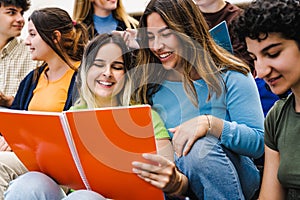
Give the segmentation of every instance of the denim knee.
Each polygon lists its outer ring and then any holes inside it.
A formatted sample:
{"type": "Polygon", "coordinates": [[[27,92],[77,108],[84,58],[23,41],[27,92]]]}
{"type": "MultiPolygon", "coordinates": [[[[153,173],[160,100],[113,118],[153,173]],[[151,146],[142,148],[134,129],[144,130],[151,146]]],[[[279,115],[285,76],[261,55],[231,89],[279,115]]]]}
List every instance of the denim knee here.
{"type": "Polygon", "coordinates": [[[38,172],[27,172],[14,180],[10,182],[9,186],[7,190],[4,194],[5,199],[8,200],[16,200],[20,199],[25,200],[52,200],[56,199],[58,200],[62,199],[65,195],[65,194],[58,184],[56,182],[46,175],[42,173],[38,172]]]}
{"type": "Polygon", "coordinates": [[[223,148],[225,152],[232,162],[236,169],[239,177],[243,192],[246,199],[252,199],[252,198],[258,190],[260,186],[261,179],[259,171],[255,165],[253,161],[253,160],[246,156],[239,155],[225,148],[223,148]]]}
{"type": "Polygon", "coordinates": [[[191,193],[197,196],[198,199],[240,199],[244,199],[243,194],[238,175],[234,166],[231,161],[223,150],[217,139],[211,136],[202,138],[196,141],[191,150],[187,155],[179,158],[175,157],[176,167],[181,171],[188,177],[191,193]]]}

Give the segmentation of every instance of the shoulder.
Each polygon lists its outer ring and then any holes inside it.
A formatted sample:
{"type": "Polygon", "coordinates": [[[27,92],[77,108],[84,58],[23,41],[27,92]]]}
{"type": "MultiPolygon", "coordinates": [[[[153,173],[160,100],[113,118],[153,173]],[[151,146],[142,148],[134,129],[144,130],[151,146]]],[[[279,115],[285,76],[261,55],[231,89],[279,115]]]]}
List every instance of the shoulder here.
{"type": "Polygon", "coordinates": [[[227,95],[242,96],[244,95],[243,99],[248,99],[259,98],[258,90],[255,82],[254,78],[250,72],[246,75],[240,72],[232,70],[229,70],[223,74],[222,73],[222,77],[227,95]]]}
{"type": "Polygon", "coordinates": [[[227,83],[238,83],[242,84],[246,81],[248,80],[249,82],[249,80],[254,82],[254,79],[251,73],[250,72],[247,74],[246,75],[240,72],[233,70],[225,70],[227,71],[223,71],[222,76],[223,80],[227,83]],[[244,82],[239,82],[242,81],[244,82]]]}
{"type": "Polygon", "coordinates": [[[227,3],[225,7],[224,12],[228,13],[227,14],[227,20],[225,20],[229,23],[236,17],[241,13],[242,13],[243,10],[237,6],[228,2],[225,3],[227,3]]]}
{"type": "Polygon", "coordinates": [[[287,97],[288,98],[278,100],[274,105],[269,111],[267,115],[264,123],[265,131],[265,144],[270,148],[274,150],[278,151],[278,141],[282,134],[284,134],[283,128],[285,125],[288,119],[285,117],[290,114],[289,113],[288,109],[285,107],[291,105],[293,98],[294,98],[292,94],[287,97]]]}
{"type": "Polygon", "coordinates": [[[291,104],[294,97],[291,93],[288,97],[281,99],[275,102],[271,109],[269,111],[267,115],[265,120],[265,124],[266,132],[268,132],[271,127],[276,127],[284,117],[287,113],[285,112],[288,112],[288,109],[286,109],[286,106],[292,105],[291,104]]]}
{"type": "Polygon", "coordinates": [[[244,10],[239,7],[231,3],[227,2],[226,1],[226,6],[225,7],[229,12],[234,13],[238,13],[238,14],[242,12],[244,10]]]}
{"type": "Polygon", "coordinates": [[[26,49],[26,52],[23,53],[27,53],[30,54],[28,50],[24,40],[20,38],[14,38],[12,42],[15,46],[16,48],[21,49],[26,49]]]}
{"type": "Polygon", "coordinates": [[[27,50],[25,51],[26,46],[24,42],[23,43],[22,39],[16,38],[14,38],[8,42],[3,49],[9,54],[14,54],[18,52],[19,51],[23,51],[21,52],[27,54],[30,52],[27,50]]]}
{"type": "Polygon", "coordinates": [[[293,93],[292,95],[291,93],[288,97],[284,98],[281,99],[275,102],[273,107],[272,107],[268,113],[266,121],[267,120],[272,117],[273,118],[277,116],[280,116],[282,111],[286,110],[285,109],[285,106],[290,105],[290,104],[292,101],[294,97],[293,93]]]}

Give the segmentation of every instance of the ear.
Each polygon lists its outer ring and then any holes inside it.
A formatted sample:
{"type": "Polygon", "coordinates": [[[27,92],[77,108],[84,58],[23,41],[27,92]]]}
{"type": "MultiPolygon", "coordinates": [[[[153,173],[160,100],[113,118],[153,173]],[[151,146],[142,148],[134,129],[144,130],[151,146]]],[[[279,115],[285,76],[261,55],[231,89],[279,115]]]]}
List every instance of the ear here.
{"type": "Polygon", "coordinates": [[[60,31],[56,30],[53,32],[53,39],[54,43],[58,43],[59,42],[61,38],[61,34],[60,31]]]}

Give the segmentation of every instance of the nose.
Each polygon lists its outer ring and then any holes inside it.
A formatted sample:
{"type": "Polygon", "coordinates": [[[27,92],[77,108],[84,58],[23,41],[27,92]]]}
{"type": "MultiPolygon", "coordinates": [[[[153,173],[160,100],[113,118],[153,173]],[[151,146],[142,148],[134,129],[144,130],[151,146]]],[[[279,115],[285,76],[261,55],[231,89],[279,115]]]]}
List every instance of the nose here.
{"type": "Polygon", "coordinates": [[[153,40],[151,46],[151,47],[153,50],[154,51],[158,52],[162,50],[164,46],[163,42],[160,38],[156,36],[153,40]]]}
{"type": "Polygon", "coordinates": [[[109,78],[112,77],[112,70],[110,66],[110,64],[107,64],[105,68],[104,69],[103,73],[102,73],[105,77],[109,78]]]}
{"type": "Polygon", "coordinates": [[[30,46],[31,42],[29,38],[30,36],[29,35],[25,38],[24,43],[25,41],[25,45],[30,46]]]}
{"type": "Polygon", "coordinates": [[[22,14],[23,13],[18,12],[16,16],[16,20],[20,23],[24,24],[24,18],[22,14]]]}
{"type": "Polygon", "coordinates": [[[257,75],[258,78],[264,78],[270,74],[272,70],[272,69],[268,63],[263,61],[263,60],[257,58],[257,59],[254,63],[254,65],[257,75]]]}

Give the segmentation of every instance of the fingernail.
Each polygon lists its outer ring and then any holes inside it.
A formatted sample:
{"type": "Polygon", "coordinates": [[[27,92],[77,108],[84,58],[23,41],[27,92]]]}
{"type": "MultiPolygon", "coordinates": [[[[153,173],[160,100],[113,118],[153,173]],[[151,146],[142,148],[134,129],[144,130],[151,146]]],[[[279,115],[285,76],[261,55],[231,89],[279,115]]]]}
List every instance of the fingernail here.
{"type": "Polygon", "coordinates": [[[138,164],[138,162],[134,161],[133,160],[132,165],[137,166],[138,164]]]}
{"type": "Polygon", "coordinates": [[[132,172],[137,173],[138,173],[138,170],[136,168],[132,168],[132,172]]]}
{"type": "Polygon", "coordinates": [[[147,159],[148,157],[149,159],[149,155],[147,153],[143,153],[142,156],[147,159]]]}

